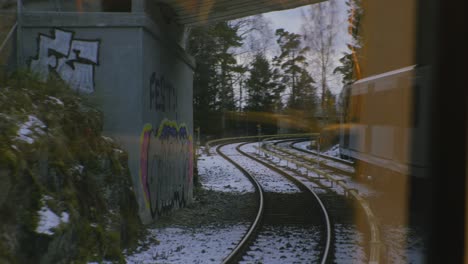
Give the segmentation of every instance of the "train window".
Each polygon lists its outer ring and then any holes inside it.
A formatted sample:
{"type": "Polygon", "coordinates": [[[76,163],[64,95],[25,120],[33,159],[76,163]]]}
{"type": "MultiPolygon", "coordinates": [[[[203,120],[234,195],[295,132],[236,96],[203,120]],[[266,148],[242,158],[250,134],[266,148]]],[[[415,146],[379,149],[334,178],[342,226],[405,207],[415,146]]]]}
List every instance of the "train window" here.
{"type": "Polygon", "coordinates": [[[468,169],[466,62],[466,3],[438,0],[292,0],[270,1],[225,0],[0,0],[0,263],[434,263],[468,263],[468,169]]]}

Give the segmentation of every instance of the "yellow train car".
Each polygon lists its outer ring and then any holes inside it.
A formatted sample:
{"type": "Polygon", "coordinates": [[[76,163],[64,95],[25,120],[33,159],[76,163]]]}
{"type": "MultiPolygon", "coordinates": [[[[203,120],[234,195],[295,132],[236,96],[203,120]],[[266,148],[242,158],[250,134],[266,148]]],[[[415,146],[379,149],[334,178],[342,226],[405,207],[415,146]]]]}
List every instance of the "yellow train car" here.
{"type": "Polygon", "coordinates": [[[417,76],[419,71],[415,65],[416,21],[416,0],[378,1],[361,1],[362,13],[358,30],[361,46],[356,52],[355,63],[359,69],[359,73],[355,76],[359,79],[346,89],[347,97],[346,108],[342,111],[346,114],[342,120],[340,135],[340,148],[342,156],[351,158],[357,161],[357,176],[363,178],[383,178],[382,174],[396,173],[407,176],[411,166],[421,166],[411,159],[410,141],[417,128],[413,118],[418,114],[413,103],[413,98],[418,80],[417,76]]]}

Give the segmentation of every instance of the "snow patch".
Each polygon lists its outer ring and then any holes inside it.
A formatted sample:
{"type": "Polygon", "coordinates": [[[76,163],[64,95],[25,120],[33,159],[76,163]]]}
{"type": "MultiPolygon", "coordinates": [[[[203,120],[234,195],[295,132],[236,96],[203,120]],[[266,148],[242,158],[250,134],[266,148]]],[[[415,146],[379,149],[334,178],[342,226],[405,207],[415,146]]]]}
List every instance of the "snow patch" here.
{"type": "Polygon", "coordinates": [[[78,172],[79,174],[83,174],[82,173],[84,169],[84,166],[79,164],[77,165],[76,165],[71,168],[70,167],[70,172],[78,172]]]}
{"type": "Polygon", "coordinates": [[[19,126],[20,127],[17,133],[17,135],[16,139],[22,141],[26,142],[30,144],[34,143],[34,134],[42,135],[46,134],[45,133],[43,129],[46,128],[45,124],[40,120],[36,117],[32,115],[28,115],[28,121],[27,121],[19,126]]]}
{"type": "Polygon", "coordinates": [[[120,149],[114,148],[113,151],[120,154],[124,152],[124,151],[120,149]]]}
{"type": "Polygon", "coordinates": [[[64,103],[59,99],[55,97],[49,96],[48,97],[50,100],[49,101],[55,104],[57,104],[63,106],[64,106],[64,103]]]}
{"type": "Polygon", "coordinates": [[[410,227],[399,226],[386,225],[382,227],[382,236],[386,246],[387,246],[387,255],[389,262],[394,263],[424,263],[425,261],[426,249],[424,245],[423,236],[420,230],[411,229],[410,227]]]}
{"type": "Polygon", "coordinates": [[[325,155],[334,157],[338,157],[338,158],[340,157],[339,144],[337,144],[333,146],[328,150],[322,153],[325,155]]]}
{"type": "Polygon", "coordinates": [[[265,226],[259,234],[258,237],[250,248],[243,260],[238,263],[241,263],[318,263],[320,259],[320,230],[318,226],[305,228],[297,226],[265,226]]]}
{"type": "Polygon", "coordinates": [[[115,141],[111,138],[106,136],[101,136],[103,139],[109,142],[113,142],[115,141]]]}
{"type": "MultiPolygon", "coordinates": [[[[290,193],[297,193],[301,192],[296,185],[291,182],[276,172],[271,170],[263,165],[247,157],[239,155],[239,153],[233,154],[237,152],[235,149],[238,144],[231,144],[223,147],[222,151],[226,153],[232,153],[230,157],[253,175],[262,186],[265,192],[290,193]]],[[[258,143],[251,143],[245,145],[240,149],[254,156],[257,151],[254,146],[258,146],[258,143]]]]}
{"type": "Polygon", "coordinates": [[[210,156],[202,155],[198,160],[198,166],[200,181],[203,187],[203,188],[216,191],[227,192],[245,193],[250,192],[254,192],[254,188],[248,179],[234,166],[226,160],[217,155],[210,156]]]}
{"type": "Polygon", "coordinates": [[[294,144],[294,146],[305,150],[308,151],[312,150],[311,149],[311,144],[315,145],[315,141],[301,141],[303,142],[298,142],[294,144]]]}
{"type": "Polygon", "coordinates": [[[149,235],[136,252],[126,256],[127,263],[136,263],[140,264],[153,263],[221,263],[224,258],[228,256],[240,240],[248,228],[249,224],[232,224],[234,225],[217,226],[219,225],[205,226],[198,228],[181,228],[177,227],[154,229],[149,230],[149,235]],[[156,238],[160,243],[152,243],[156,238]]]}
{"type": "MultiPolygon", "coordinates": [[[[66,212],[62,212],[61,216],[60,217],[51,210],[45,205],[38,211],[39,218],[39,222],[38,225],[36,229],[36,232],[41,234],[52,235],[54,234],[53,229],[57,228],[60,224],[69,222],[69,214],[66,212]]],[[[43,196],[42,200],[41,201],[44,205],[46,201],[53,199],[49,196],[43,196]]]]}

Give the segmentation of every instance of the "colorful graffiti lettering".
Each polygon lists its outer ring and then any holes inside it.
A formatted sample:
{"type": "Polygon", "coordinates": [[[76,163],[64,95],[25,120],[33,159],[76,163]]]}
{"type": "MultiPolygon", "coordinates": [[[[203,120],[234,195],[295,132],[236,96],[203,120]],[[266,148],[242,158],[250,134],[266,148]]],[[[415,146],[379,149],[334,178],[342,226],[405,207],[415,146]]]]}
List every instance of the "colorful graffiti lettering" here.
{"type": "Polygon", "coordinates": [[[94,67],[98,64],[99,40],[84,40],[74,39],[74,32],[55,29],[50,36],[39,34],[38,41],[38,49],[36,58],[31,59],[30,67],[32,71],[37,73],[45,80],[51,71],[55,72],[65,81],[69,84],[71,88],[79,92],[88,93],[94,92],[94,67]]]}
{"type": "Polygon", "coordinates": [[[143,129],[140,139],[141,152],[140,153],[140,171],[139,169],[140,180],[142,184],[142,187],[145,193],[144,195],[145,199],[146,206],[149,208],[150,204],[149,203],[149,192],[144,183],[148,182],[147,181],[148,175],[148,154],[150,139],[152,131],[152,125],[150,124],[146,124],[143,129]]]}
{"type": "Polygon", "coordinates": [[[164,120],[156,131],[155,131],[150,124],[145,125],[140,139],[141,148],[140,155],[140,178],[144,192],[146,205],[154,218],[175,207],[180,207],[184,206],[193,189],[193,151],[192,138],[184,124],[177,125],[177,123],[169,120],[164,120]]]}

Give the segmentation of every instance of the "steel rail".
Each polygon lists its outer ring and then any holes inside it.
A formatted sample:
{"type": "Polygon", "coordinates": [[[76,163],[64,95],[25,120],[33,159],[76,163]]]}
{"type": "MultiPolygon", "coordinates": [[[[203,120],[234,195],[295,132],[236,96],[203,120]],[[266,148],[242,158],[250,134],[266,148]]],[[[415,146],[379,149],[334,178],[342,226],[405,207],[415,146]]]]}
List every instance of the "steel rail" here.
{"type": "Polygon", "coordinates": [[[249,240],[252,238],[254,233],[259,229],[264,212],[264,197],[263,190],[259,182],[252,175],[226,155],[220,150],[220,148],[230,143],[224,143],[226,144],[219,145],[216,149],[217,153],[222,157],[228,161],[241,171],[252,183],[257,191],[259,195],[259,206],[257,214],[254,220],[249,229],[242,239],[238,244],[234,250],[223,260],[222,264],[230,263],[234,263],[242,257],[243,251],[248,245],[249,240]]]}
{"type": "Polygon", "coordinates": [[[330,218],[327,211],[325,206],[317,194],[310,188],[301,182],[301,181],[282,170],[255,157],[239,149],[244,145],[248,144],[249,142],[238,145],[236,148],[236,150],[243,155],[263,165],[276,172],[295,183],[300,189],[305,189],[312,193],[315,198],[319,204],[324,215],[326,226],[326,238],[325,249],[323,252],[322,259],[320,263],[323,264],[327,263],[328,255],[330,250],[331,242],[331,227],[330,218]]]}
{"type": "MultiPolygon", "coordinates": [[[[312,151],[301,148],[295,146],[293,145],[299,142],[304,142],[302,141],[296,141],[298,142],[293,142],[290,144],[291,148],[295,149],[302,152],[311,154],[317,156],[318,156],[334,161],[347,165],[353,165],[355,164],[351,161],[348,161],[334,157],[328,155],[317,153],[314,151],[312,151]]],[[[307,141],[309,140],[305,140],[303,141],[307,141]]]]}
{"type": "Polygon", "coordinates": [[[215,145],[220,144],[223,142],[231,142],[246,141],[251,140],[253,141],[266,138],[273,137],[283,138],[290,137],[298,137],[311,136],[318,135],[318,133],[305,133],[301,134],[284,134],[266,135],[246,136],[241,137],[237,137],[223,138],[211,140],[206,142],[205,144],[205,148],[208,153],[210,148],[215,145]]]}
{"type": "MultiPolygon", "coordinates": [[[[275,144],[269,144],[269,143],[264,145],[264,147],[267,145],[273,149],[275,150],[297,158],[299,158],[305,161],[310,163],[314,163],[318,161],[314,158],[310,157],[306,157],[303,155],[298,154],[291,151],[283,147],[278,146],[275,144]]],[[[332,170],[337,172],[351,177],[354,176],[354,175],[355,174],[350,171],[340,168],[335,167],[327,164],[321,163],[321,166],[332,170]]],[[[333,160],[329,160],[333,162],[335,161],[333,160]]],[[[350,164],[346,164],[344,165],[348,165],[350,164]]]]}
{"type": "Polygon", "coordinates": [[[297,161],[297,159],[290,159],[283,156],[278,153],[273,152],[268,150],[264,148],[260,148],[260,151],[272,156],[275,156],[280,159],[286,160],[291,163],[295,164],[296,166],[300,166],[316,173],[319,175],[322,175],[331,182],[343,188],[345,192],[353,197],[359,204],[363,210],[366,216],[369,225],[370,235],[370,245],[369,264],[375,264],[380,263],[381,257],[383,256],[382,251],[382,243],[380,235],[380,230],[378,220],[367,201],[362,197],[361,197],[356,189],[350,188],[341,180],[335,179],[327,173],[319,170],[301,162],[297,161]]]}

